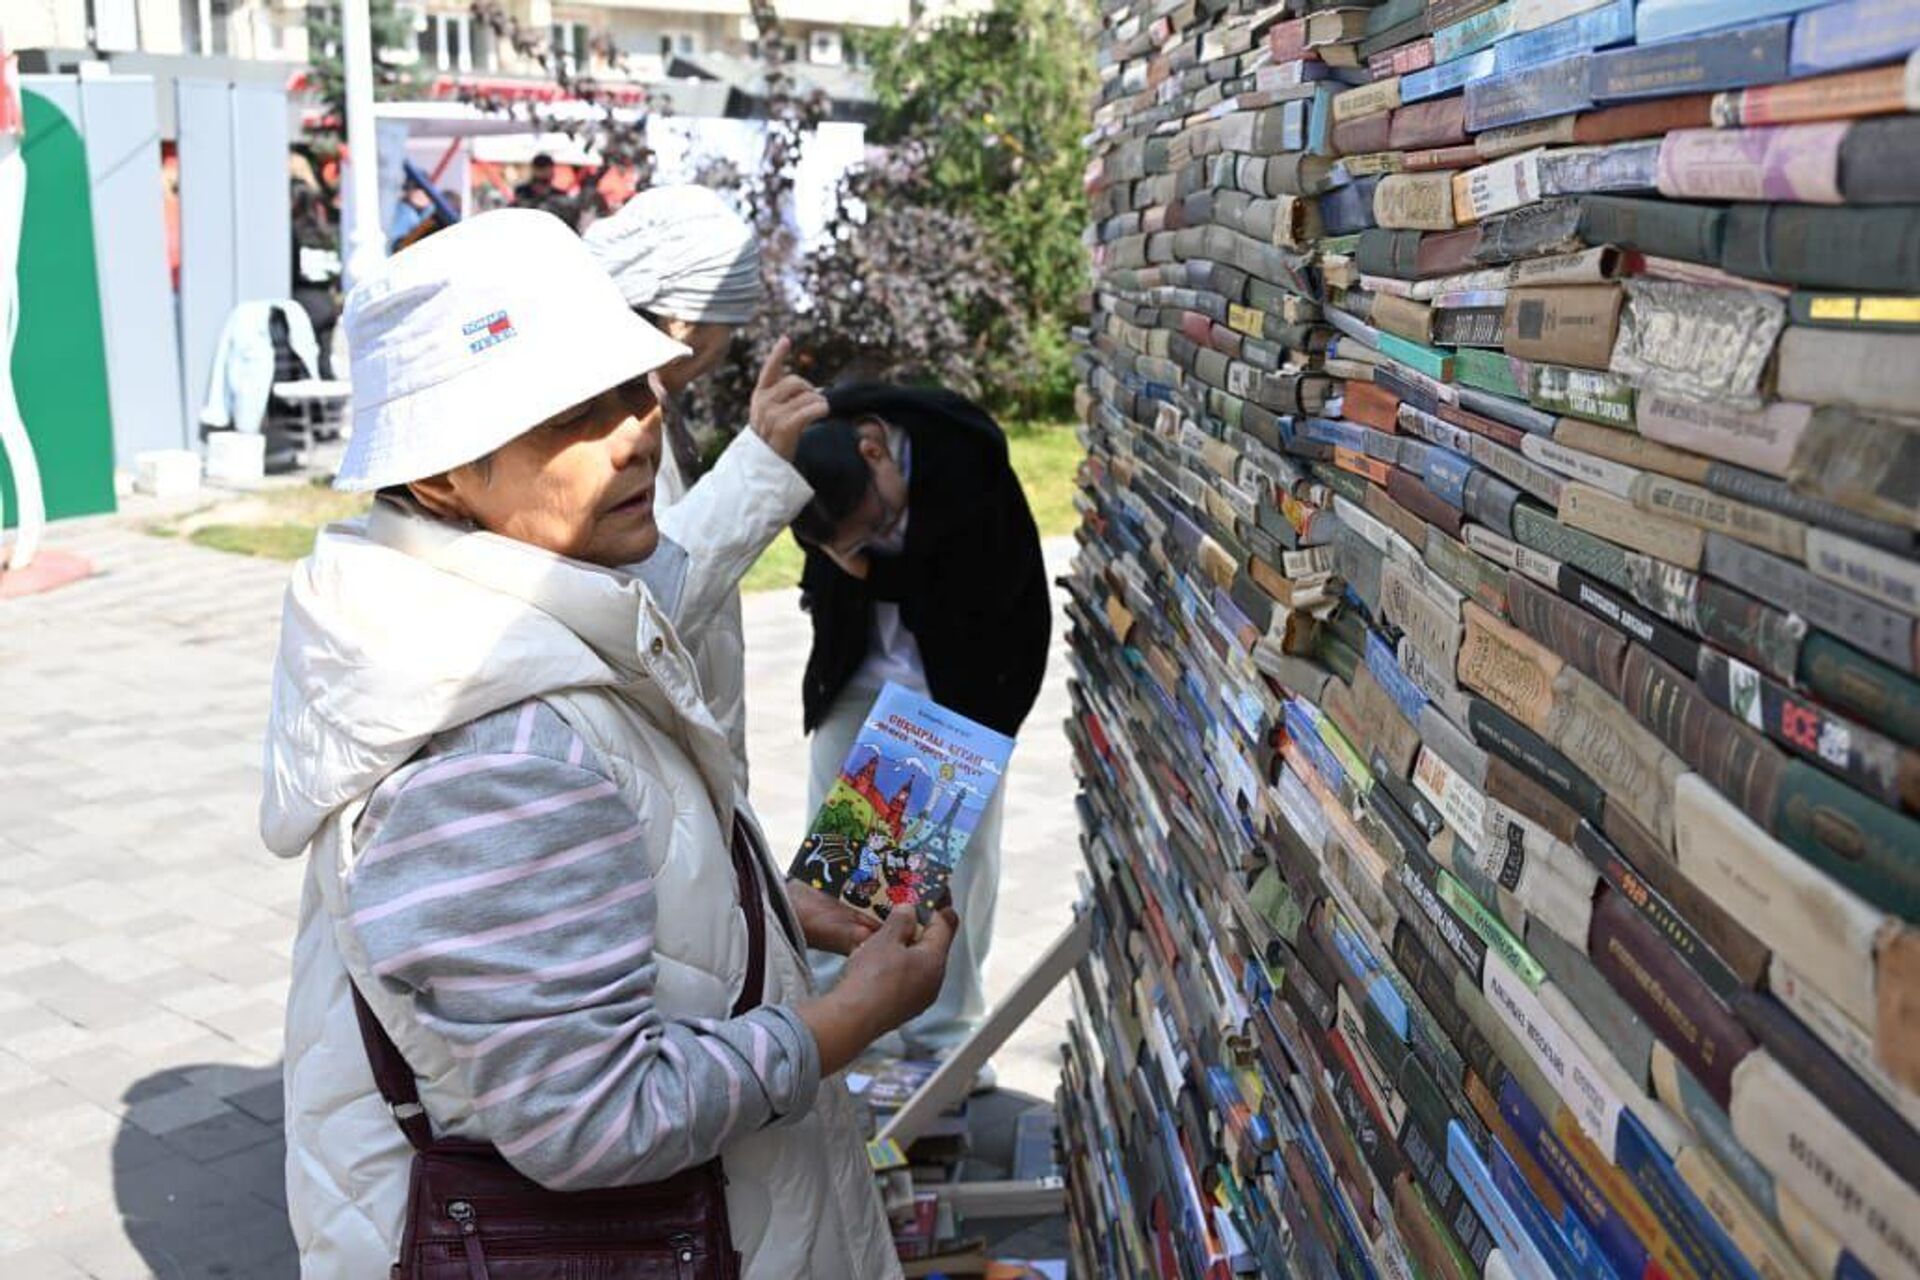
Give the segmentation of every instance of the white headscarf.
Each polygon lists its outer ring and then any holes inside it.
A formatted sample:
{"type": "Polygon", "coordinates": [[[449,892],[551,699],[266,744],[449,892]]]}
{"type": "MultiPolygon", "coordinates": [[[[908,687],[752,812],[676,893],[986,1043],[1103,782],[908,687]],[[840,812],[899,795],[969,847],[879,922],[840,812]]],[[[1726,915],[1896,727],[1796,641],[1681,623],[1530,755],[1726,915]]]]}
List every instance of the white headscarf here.
{"type": "Polygon", "coordinates": [[[660,316],[696,322],[741,325],[750,320],[762,301],[759,248],[752,227],[713,190],[695,185],[652,187],[638,192],[616,213],[593,224],[584,235],[585,242],[616,283],[629,306],[660,316]]]}

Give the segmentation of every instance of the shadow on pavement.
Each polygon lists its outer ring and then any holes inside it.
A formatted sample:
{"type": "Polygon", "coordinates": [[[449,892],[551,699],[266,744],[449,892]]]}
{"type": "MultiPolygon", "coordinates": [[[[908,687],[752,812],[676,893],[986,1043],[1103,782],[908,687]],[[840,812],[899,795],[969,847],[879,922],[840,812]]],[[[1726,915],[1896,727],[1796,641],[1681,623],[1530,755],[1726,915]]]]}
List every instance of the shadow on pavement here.
{"type": "Polygon", "coordinates": [[[112,1161],[115,1201],[127,1239],[157,1280],[199,1280],[216,1277],[237,1280],[277,1280],[297,1276],[297,1259],[285,1208],[280,1065],[265,1068],[207,1064],[168,1070],[137,1081],[124,1095],[128,1110],[113,1143],[112,1161]]]}
{"type": "MultiPolygon", "coordinates": [[[[207,1064],[161,1072],[139,1081],[126,1093],[127,1112],[113,1145],[114,1196],[126,1237],[156,1280],[278,1280],[298,1276],[297,1258],[286,1215],[280,1069],[207,1064]]],[[[973,1142],[965,1175],[970,1179],[1006,1178],[1012,1162],[1015,1122],[1021,1113],[1050,1102],[1013,1090],[999,1090],[971,1099],[968,1116],[973,1142]]],[[[1001,1257],[1064,1257],[1064,1218],[983,1220],[972,1227],[1001,1257]]]]}

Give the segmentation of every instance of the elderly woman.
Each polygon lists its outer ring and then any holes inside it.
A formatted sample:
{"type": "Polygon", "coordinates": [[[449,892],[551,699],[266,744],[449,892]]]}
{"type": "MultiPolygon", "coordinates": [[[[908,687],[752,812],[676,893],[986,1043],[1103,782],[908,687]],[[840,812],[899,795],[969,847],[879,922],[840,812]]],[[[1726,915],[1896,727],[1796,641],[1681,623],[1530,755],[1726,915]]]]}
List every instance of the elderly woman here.
{"type": "MultiPolygon", "coordinates": [[[[738,328],[750,322],[764,298],[760,255],[754,229],[719,194],[701,186],[652,187],[635,194],[618,212],[592,225],[582,237],[634,311],[690,351],[661,370],[664,448],[655,490],[656,507],[663,511],[677,504],[702,476],[696,438],[676,405],[681,392],[720,365],[738,328]]],[[[747,786],[744,647],[740,598],[736,589],[719,601],[710,624],[686,638],[706,701],[733,750],[736,777],[744,793],[747,786]]],[[[751,477],[740,468],[722,468],[716,478],[705,481],[706,499],[760,508],[768,496],[744,490],[723,494],[716,490],[751,477]]]]}
{"type": "Polygon", "coordinates": [[[726,741],[705,706],[681,635],[697,633],[755,555],[811,496],[788,464],[799,430],[825,410],[817,391],[770,360],[753,398],[750,427],[722,461],[760,501],[719,518],[691,500],[655,521],[660,412],[646,377],[686,352],[635,316],[577,238],[547,213],[512,209],[478,216],[401,253],[354,291],[346,310],[356,396],[354,435],[337,484],[380,494],[369,518],[324,532],[290,584],[275,672],[262,823],[270,848],[309,860],[285,1037],[289,1204],[305,1277],[383,1277],[403,1249],[402,1233],[438,1213],[457,1221],[469,1275],[485,1275],[491,1202],[409,1177],[410,1140],[474,1139],[541,1187],[567,1190],[648,1184],[723,1164],[725,1217],[749,1278],[895,1276],[899,1272],[840,1070],[871,1041],[926,1007],[940,984],[954,920],[887,928],[859,942],[835,991],[814,995],[802,956],[807,945],[849,948],[862,934],[819,901],[790,904],[734,783],[726,741]],[[377,1080],[369,1059],[385,1041],[405,1064],[377,1080]]]}

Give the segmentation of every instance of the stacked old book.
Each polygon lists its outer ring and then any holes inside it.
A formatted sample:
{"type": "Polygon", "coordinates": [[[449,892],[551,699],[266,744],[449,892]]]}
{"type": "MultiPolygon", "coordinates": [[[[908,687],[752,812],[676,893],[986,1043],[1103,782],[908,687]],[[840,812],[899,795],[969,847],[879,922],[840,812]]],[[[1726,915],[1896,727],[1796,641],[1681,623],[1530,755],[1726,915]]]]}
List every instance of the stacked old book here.
{"type": "Polygon", "coordinates": [[[1102,0],[1102,91],[1088,140],[1095,285],[1085,337],[1080,551],[1071,578],[1074,718],[1095,951],[1078,970],[1060,1111],[1081,1276],[1920,1277],[1920,696],[1920,115],[1920,4],[1910,0],[1389,0],[1372,6],[1236,0],[1102,0]]]}

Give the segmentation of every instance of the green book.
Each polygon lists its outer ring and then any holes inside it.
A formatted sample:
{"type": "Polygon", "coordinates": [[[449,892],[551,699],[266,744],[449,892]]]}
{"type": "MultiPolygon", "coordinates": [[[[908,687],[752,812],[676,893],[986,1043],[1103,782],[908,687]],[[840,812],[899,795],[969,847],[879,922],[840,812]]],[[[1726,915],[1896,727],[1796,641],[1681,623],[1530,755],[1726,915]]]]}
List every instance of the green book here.
{"type": "Polygon", "coordinates": [[[1377,342],[1380,353],[1429,377],[1441,381],[1452,381],[1455,362],[1454,353],[1417,343],[1383,331],[1377,331],[1377,342]]]}
{"type": "Polygon", "coordinates": [[[1455,376],[1459,382],[1490,393],[1516,399],[1526,399],[1527,389],[1521,386],[1514,376],[1512,359],[1500,351],[1476,348],[1461,348],[1454,352],[1455,376]]]}

